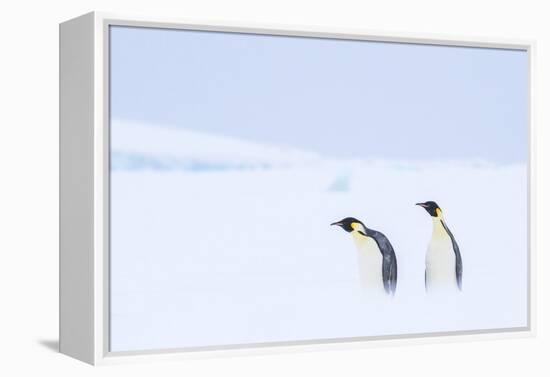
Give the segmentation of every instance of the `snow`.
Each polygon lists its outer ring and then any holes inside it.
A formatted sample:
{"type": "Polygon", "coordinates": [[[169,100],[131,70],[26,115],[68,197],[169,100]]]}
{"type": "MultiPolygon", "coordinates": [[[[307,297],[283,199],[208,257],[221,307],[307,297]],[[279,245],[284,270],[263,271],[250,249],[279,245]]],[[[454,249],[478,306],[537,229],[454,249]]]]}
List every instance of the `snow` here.
{"type": "Polygon", "coordinates": [[[116,121],[112,125],[112,153],[146,156],[162,164],[114,164],[111,179],[111,351],[126,351],[409,334],[522,327],[527,325],[527,173],[525,165],[498,166],[480,162],[441,162],[349,161],[324,158],[311,153],[172,128],[162,128],[116,121]],[[383,232],[393,244],[398,262],[398,281],[395,298],[374,298],[360,291],[355,247],[349,234],[328,224],[347,216],[357,217],[369,227],[383,232]],[[432,219],[415,202],[436,200],[460,246],[464,265],[463,293],[441,297],[429,297],[424,290],[424,260],[432,229],[432,219]],[[195,169],[190,161],[205,163],[195,169]]]}

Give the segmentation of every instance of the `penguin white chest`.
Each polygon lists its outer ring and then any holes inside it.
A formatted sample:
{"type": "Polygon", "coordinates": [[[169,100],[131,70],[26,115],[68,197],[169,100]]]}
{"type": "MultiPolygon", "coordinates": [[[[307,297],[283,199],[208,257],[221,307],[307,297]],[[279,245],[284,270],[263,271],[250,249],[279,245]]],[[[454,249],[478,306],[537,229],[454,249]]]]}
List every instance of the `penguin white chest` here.
{"type": "Polygon", "coordinates": [[[383,257],[375,240],[369,237],[364,236],[359,233],[354,231],[352,233],[356,246],[357,252],[358,272],[361,285],[363,289],[384,293],[382,270],[383,257]]]}
{"type": "Polygon", "coordinates": [[[426,287],[428,291],[441,289],[456,288],[456,259],[451,238],[444,228],[439,219],[434,219],[432,238],[428,247],[426,258],[426,287]]]}

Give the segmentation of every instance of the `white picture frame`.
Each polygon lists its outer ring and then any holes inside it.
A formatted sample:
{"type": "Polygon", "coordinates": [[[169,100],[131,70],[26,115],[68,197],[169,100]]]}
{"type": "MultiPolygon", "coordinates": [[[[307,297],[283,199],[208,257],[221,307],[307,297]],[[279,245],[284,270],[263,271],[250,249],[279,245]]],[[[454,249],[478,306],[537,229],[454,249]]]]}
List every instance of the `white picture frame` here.
{"type": "Polygon", "coordinates": [[[391,344],[418,344],[428,342],[459,341],[533,336],[535,332],[534,292],[536,251],[534,243],[535,199],[535,126],[533,122],[533,57],[535,46],[533,41],[484,38],[468,38],[406,33],[397,33],[273,25],[259,25],[231,23],[194,22],[167,18],[140,17],[93,12],[60,24],[60,352],[91,364],[107,364],[138,361],[290,352],[377,346],[391,344]],[[371,337],[229,346],[135,352],[109,352],[109,133],[108,129],[109,111],[109,27],[114,25],[262,34],[355,40],[512,49],[527,51],[529,60],[529,88],[528,235],[528,326],[521,328],[371,337]]]}

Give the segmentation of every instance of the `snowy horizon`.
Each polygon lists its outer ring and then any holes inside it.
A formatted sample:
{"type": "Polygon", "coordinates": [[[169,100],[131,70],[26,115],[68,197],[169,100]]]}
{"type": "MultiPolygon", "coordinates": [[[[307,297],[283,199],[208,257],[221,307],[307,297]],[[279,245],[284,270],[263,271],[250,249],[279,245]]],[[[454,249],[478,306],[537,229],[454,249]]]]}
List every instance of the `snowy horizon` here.
{"type": "Polygon", "coordinates": [[[111,166],[113,170],[151,170],[164,171],[179,170],[201,172],[229,170],[266,169],[287,167],[297,164],[308,164],[326,162],[336,162],[352,164],[360,162],[375,165],[399,166],[405,169],[418,169],[440,165],[470,167],[488,167],[527,166],[526,162],[516,162],[504,164],[498,164],[481,158],[436,160],[385,159],[375,158],[366,159],[356,158],[345,158],[319,154],[311,151],[293,147],[258,142],[251,140],[187,129],[180,126],[129,121],[118,119],[111,120],[112,136],[111,166]],[[170,131],[172,147],[166,144],[165,140],[159,145],[154,144],[155,136],[170,131]],[[208,151],[217,148],[226,148],[225,152],[217,156],[208,151]],[[124,134],[132,134],[132,138],[124,142],[124,134]],[[201,146],[204,150],[199,152],[201,146]]]}

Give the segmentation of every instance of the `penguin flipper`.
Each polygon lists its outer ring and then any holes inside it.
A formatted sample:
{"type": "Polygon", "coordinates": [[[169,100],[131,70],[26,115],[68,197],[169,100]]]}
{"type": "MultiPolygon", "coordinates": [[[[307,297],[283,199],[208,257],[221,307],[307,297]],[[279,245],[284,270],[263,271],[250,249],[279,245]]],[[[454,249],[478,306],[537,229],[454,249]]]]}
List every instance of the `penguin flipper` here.
{"type": "Polygon", "coordinates": [[[395,256],[395,254],[393,254],[391,258],[391,263],[389,269],[389,275],[388,279],[389,283],[389,289],[391,294],[394,295],[396,290],[397,280],[397,264],[395,256]]]}
{"type": "Polygon", "coordinates": [[[383,258],[382,267],[382,275],[384,288],[387,294],[394,295],[396,290],[397,278],[397,263],[395,253],[393,247],[385,235],[379,232],[377,232],[371,236],[377,243],[383,258]]]}
{"type": "Polygon", "coordinates": [[[455,268],[456,280],[458,288],[462,291],[462,281],[463,267],[461,255],[459,247],[457,242],[455,238],[452,233],[443,220],[441,220],[442,225],[449,236],[451,240],[453,248],[455,255],[455,268]]]}
{"type": "Polygon", "coordinates": [[[425,290],[427,290],[427,272],[425,269],[425,274],[424,279],[425,281],[424,280],[425,284],[425,290]]]}
{"type": "Polygon", "coordinates": [[[453,243],[453,247],[455,250],[455,261],[456,259],[455,269],[457,284],[459,289],[462,290],[462,278],[463,268],[461,255],[457,244],[455,249],[455,243],[453,243]]]}

